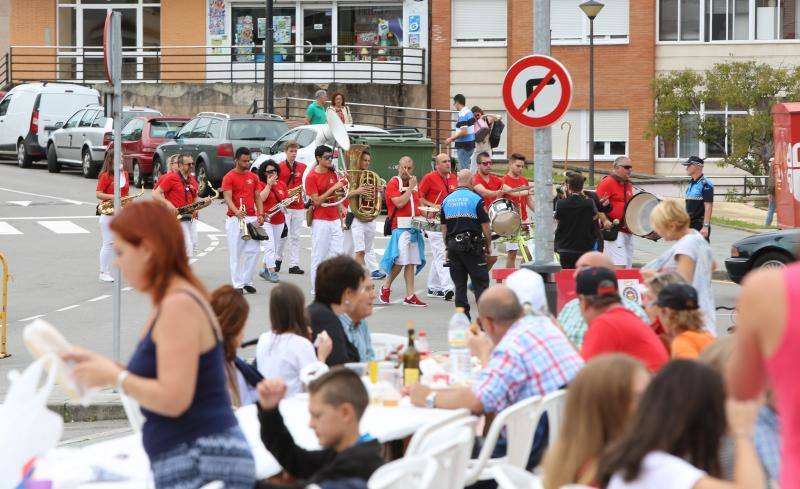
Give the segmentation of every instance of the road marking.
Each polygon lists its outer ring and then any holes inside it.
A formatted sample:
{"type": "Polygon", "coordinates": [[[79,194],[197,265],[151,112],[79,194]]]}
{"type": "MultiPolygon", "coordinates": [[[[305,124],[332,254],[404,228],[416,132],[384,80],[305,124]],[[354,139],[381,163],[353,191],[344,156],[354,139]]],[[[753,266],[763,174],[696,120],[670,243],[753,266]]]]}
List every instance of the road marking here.
{"type": "Polygon", "coordinates": [[[67,219],[97,219],[98,216],[92,215],[82,215],[78,216],[47,216],[43,217],[41,216],[13,217],[0,217],[0,219],[5,221],[10,220],[44,220],[67,219]]]}
{"type": "Polygon", "coordinates": [[[19,235],[24,234],[9,224],[5,222],[0,221],[0,235],[19,235]]]}
{"type": "Polygon", "coordinates": [[[197,257],[203,257],[207,255],[207,252],[202,252],[197,254],[197,257]]]}
{"type": "Polygon", "coordinates": [[[385,254],[385,249],[383,248],[374,248],[374,252],[381,255],[385,254]]]}
{"type": "Polygon", "coordinates": [[[218,233],[221,231],[220,230],[205,223],[199,220],[196,221],[197,232],[200,233],[218,233]]]}
{"type": "Polygon", "coordinates": [[[33,201],[7,201],[7,203],[11,204],[25,207],[29,206],[32,202],[33,201]]]}
{"type": "Polygon", "coordinates": [[[89,231],[69,221],[36,221],[41,225],[58,234],[89,234],[89,231]]]}
{"type": "Polygon", "coordinates": [[[25,318],[19,320],[19,322],[24,322],[29,321],[40,318],[45,316],[44,314],[41,314],[37,315],[25,318]]]}
{"type": "Polygon", "coordinates": [[[213,251],[215,247],[216,246],[210,246],[206,248],[203,251],[207,253],[213,251]]]}
{"type": "Polygon", "coordinates": [[[104,294],[88,300],[88,302],[95,302],[111,297],[111,295],[105,294],[104,294]]]}
{"type": "Polygon", "coordinates": [[[35,193],[27,192],[6,188],[0,187],[0,191],[5,191],[19,194],[23,195],[27,195],[41,197],[58,200],[67,203],[78,205],[97,205],[94,203],[84,202],[66,198],[55,196],[35,193]]]}
{"type": "Polygon", "coordinates": [[[56,312],[60,312],[65,311],[72,309],[77,308],[81,305],[79,304],[75,304],[77,305],[72,305],[61,308],[56,310],[56,312]]]}

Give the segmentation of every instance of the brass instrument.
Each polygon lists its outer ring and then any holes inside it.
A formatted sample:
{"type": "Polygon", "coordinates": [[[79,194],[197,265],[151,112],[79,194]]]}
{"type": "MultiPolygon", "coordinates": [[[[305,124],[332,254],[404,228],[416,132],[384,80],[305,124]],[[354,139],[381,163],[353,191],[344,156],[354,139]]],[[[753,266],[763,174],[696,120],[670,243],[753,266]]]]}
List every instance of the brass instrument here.
{"type": "Polygon", "coordinates": [[[369,190],[360,195],[356,195],[349,197],[350,209],[356,218],[363,221],[368,221],[373,220],[380,214],[382,203],[382,199],[379,194],[379,188],[386,186],[386,181],[382,179],[376,172],[369,170],[362,170],[358,168],[358,164],[361,158],[362,153],[368,147],[365,145],[360,145],[352,144],[348,154],[348,178],[354,185],[354,189],[364,188],[369,190]]]}
{"type": "Polygon", "coordinates": [[[334,207],[339,205],[346,200],[349,193],[350,184],[347,173],[344,173],[337,169],[331,168],[330,171],[334,172],[337,177],[337,181],[344,181],[345,184],[334,192],[334,194],[330,197],[331,201],[321,203],[320,207],[334,207]]]}
{"type": "MultiPolygon", "coordinates": [[[[98,204],[96,208],[96,215],[110,215],[114,213],[114,203],[113,198],[112,200],[104,201],[98,204]]],[[[128,203],[144,194],[144,185],[141,190],[138,194],[128,196],[120,198],[120,209],[128,203]]]]}
{"type": "Polygon", "coordinates": [[[204,199],[199,200],[193,203],[183,206],[177,208],[178,215],[177,216],[178,220],[182,220],[187,216],[192,216],[195,212],[200,210],[211,205],[215,199],[219,198],[219,191],[213,188],[213,187],[209,182],[208,184],[210,189],[214,192],[214,196],[210,200],[204,199]]]}
{"type": "Polygon", "coordinates": [[[279,212],[280,212],[298,200],[302,199],[302,186],[299,186],[289,190],[286,198],[276,204],[265,212],[267,220],[279,212]]]}
{"type": "MultiPolygon", "coordinates": [[[[243,240],[248,241],[252,239],[250,235],[248,230],[247,225],[245,218],[238,218],[240,233],[240,238],[243,240]]],[[[239,208],[241,212],[246,212],[246,208],[241,199],[240,200],[240,206],[239,208]]]]}

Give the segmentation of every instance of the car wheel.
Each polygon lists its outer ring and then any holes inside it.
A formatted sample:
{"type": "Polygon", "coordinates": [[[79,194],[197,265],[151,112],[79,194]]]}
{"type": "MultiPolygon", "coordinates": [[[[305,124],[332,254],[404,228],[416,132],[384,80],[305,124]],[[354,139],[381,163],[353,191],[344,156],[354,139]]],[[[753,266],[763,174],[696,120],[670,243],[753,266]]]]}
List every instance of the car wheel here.
{"type": "Polygon", "coordinates": [[[134,187],[139,188],[143,188],[144,183],[141,172],[140,166],[135,159],[132,163],[131,180],[134,187]]]}
{"type": "Polygon", "coordinates": [[[25,145],[24,141],[20,140],[18,144],[17,150],[17,154],[18,166],[21,168],[31,168],[33,160],[29,154],[25,145]]]}
{"type": "Polygon", "coordinates": [[[158,180],[162,176],[163,172],[162,168],[162,164],[159,158],[153,158],[153,164],[151,177],[152,181],[153,188],[155,188],[157,184],[158,180]]]}
{"type": "Polygon", "coordinates": [[[205,197],[210,195],[208,183],[208,173],[207,169],[206,164],[203,160],[198,160],[195,169],[195,177],[198,183],[198,197],[205,197]]]}
{"type": "Polygon", "coordinates": [[[793,261],[793,260],[788,254],[776,251],[771,251],[759,256],[753,263],[753,269],[761,268],[770,269],[776,269],[785,267],[789,263],[793,261]]]}
{"type": "Polygon", "coordinates": [[[47,168],[50,173],[58,173],[61,171],[62,167],[58,160],[58,159],[54,144],[49,144],[47,151],[47,168]]]}
{"type": "Polygon", "coordinates": [[[98,165],[93,162],[91,158],[91,152],[85,149],[83,150],[82,157],[82,173],[85,178],[89,179],[98,177],[99,170],[98,165]]]}

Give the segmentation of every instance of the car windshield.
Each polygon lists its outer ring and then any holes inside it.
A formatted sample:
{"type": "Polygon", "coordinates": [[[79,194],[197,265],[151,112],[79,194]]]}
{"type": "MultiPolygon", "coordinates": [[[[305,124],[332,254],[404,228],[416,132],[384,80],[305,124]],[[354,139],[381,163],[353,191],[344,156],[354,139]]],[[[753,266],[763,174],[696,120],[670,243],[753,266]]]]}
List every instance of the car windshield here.
{"type": "Polygon", "coordinates": [[[172,131],[177,134],[181,127],[185,125],[187,121],[181,120],[172,121],[168,120],[155,120],[157,121],[151,121],[149,136],[153,138],[167,138],[166,133],[172,131]]]}
{"type": "Polygon", "coordinates": [[[155,117],[163,115],[157,111],[139,110],[135,110],[133,111],[123,111],[122,120],[122,124],[123,128],[132,118],[140,116],[145,117],[155,117]]]}
{"type": "Polygon", "coordinates": [[[271,141],[277,140],[282,134],[289,129],[285,122],[273,120],[262,120],[254,119],[252,120],[234,120],[229,122],[228,134],[228,138],[232,140],[271,141]]]}

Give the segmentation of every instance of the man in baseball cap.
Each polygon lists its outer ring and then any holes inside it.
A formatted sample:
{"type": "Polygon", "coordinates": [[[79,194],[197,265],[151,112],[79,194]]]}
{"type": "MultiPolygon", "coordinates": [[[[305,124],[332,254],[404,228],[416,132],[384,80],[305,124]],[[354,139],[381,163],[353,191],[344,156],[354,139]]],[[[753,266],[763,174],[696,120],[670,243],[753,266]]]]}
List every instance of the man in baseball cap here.
{"type": "Polygon", "coordinates": [[[698,231],[709,241],[710,235],[710,224],[713,207],[714,195],[714,188],[712,184],[703,174],[704,160],[696,156],[690,156],[683,164],[686,168],[687,174],[691,177],[691,181],[687,187],[685,196],[686,204],[686,210],[690,217],[690,227],[698,231]]]}

